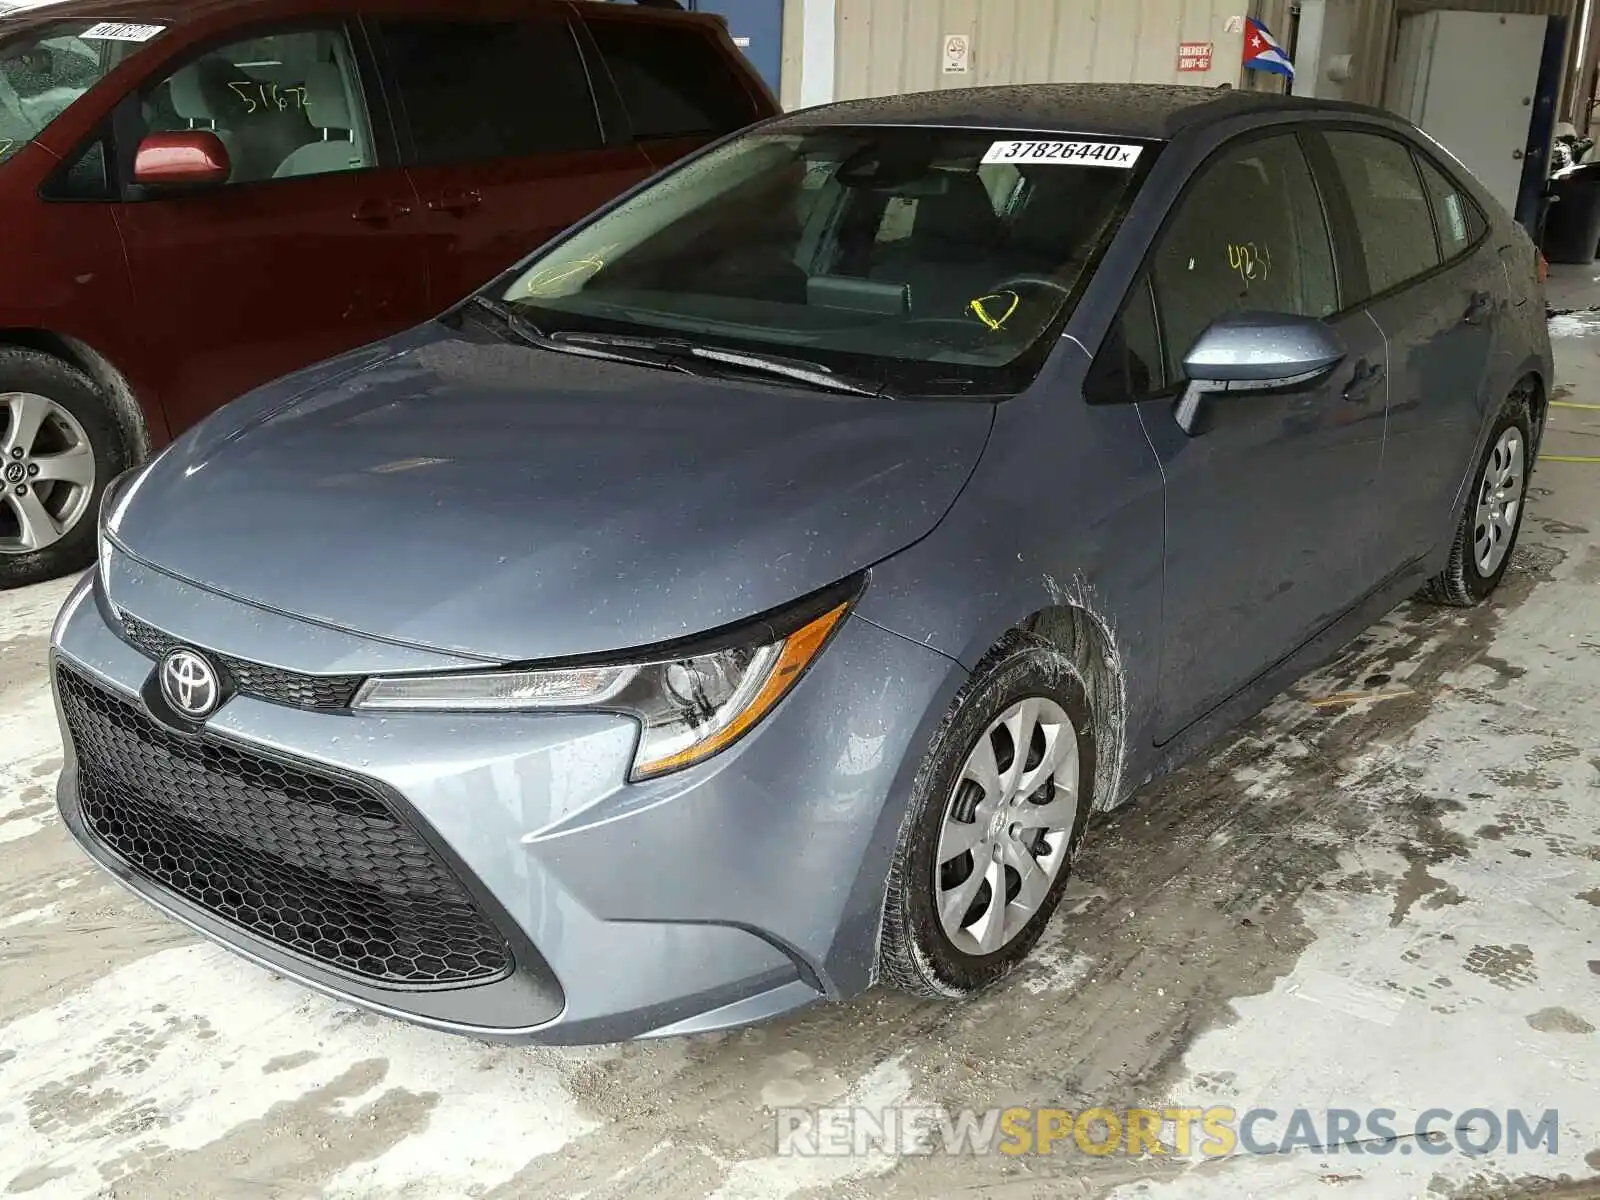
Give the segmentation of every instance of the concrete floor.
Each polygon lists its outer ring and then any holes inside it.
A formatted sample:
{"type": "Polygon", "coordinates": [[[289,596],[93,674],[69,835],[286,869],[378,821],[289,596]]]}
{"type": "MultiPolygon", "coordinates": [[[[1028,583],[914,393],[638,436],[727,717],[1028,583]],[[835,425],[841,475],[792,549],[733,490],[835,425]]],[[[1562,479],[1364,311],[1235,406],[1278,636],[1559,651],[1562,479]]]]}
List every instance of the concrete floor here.
{"type": "MultiPolygon", "coordinates": [[[[0,595],[0,1195],[59,1197],[529,1196],[926,1197],[968,1192],[1007,1197],[1233,1198],[1600,1195],[1600,462],[1543,464],[1513,572],[1492,606],[1465,614],[1408,604],[1368,632],[1337,664],[1300,684],[1204,762],[1152,788],[1094,829],[1069,898],[1034,962],[999,992],[959,1008],[917,1003],[883,992],[746,1033],[579,1051],[492,1048],[422,1032],[326,1001],[193,939],[108,884],[69,843],[52,810],[59,746],[43,672],[48,627],[66,584],[0,595]],[[1560,1110],[1558,1151],[1485,1156],[1313,1151],[1196,1164],[1169,1156],[776,1158],[773,1108],[837,1104],[1116,1107],[1147,1105],[1394,1108],[1399,1128],[1427,1108],[1560,1110]]],[[[1564,404],[1600,405],[1600,313],[1557,317],[1564,404]]],[[[1550,454],[1600,456],[1600,409],[1559,407],[1553,413],[1550,454]]],[[[1566,309],[1599,292],[1581,270],[1554,281],[1566,309]]]]}

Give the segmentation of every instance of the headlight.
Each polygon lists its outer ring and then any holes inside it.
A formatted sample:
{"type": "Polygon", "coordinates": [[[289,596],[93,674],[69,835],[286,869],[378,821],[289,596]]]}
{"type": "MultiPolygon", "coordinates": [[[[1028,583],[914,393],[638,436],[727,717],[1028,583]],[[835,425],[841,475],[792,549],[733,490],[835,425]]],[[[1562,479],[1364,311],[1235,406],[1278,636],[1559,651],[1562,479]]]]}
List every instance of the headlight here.
{"type": "Polygon", "coordinates": [[[396,711],[490,711],[601,710],[625,712],[639,720],[642,729],[630,777],[637,781],[687,767],[726,749],[762,720],[799,680],[837,629],[854,599],[832,597],[821,613],[813,604],[788,621],[754,626],[748,640],[731,639],[717,648],[649,662],[422,676],[377,677],[366,681],[353,703],[356,709],[396,711]]]}

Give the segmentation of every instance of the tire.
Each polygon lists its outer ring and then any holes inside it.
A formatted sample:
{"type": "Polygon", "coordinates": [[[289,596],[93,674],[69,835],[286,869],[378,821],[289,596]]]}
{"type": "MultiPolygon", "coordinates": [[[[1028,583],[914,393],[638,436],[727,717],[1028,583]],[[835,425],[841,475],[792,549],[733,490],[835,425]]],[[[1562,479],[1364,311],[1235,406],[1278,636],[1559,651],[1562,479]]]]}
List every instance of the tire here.
{"type": "Polygon", "coordinates": [[[1092,714],[1084,683],[1073,661],[1038,635],[1013,631],[989,654],[952,704],[919,769],[890,870],[880,944],[879,976],[904,991],[929,998],[958,999],[996,983],[1027,957],[1057,907],[1094,802],[1095,754],[1092,714]],[[1033,706],[1042,716],[1023,781],[1044,780],[1037,793],[1019,800],[1009,794],[1006,751],[1025,714],[999,730],[994,725],[1021,704],[1033,706]],[[989,790],[974,781],[967,764],[986,738],[1000,769],[989,790]],[[952,911],[962,904],[963,888],[978,888],[952,934],[941,915],[936,893],[952,911]],[[1053,815],[1048,835],[1013,818],[1032,811],[1053,815]],[[970,836],[987,839],[935,868],[935,859],[970,836]],[[1060,748],[1055,774],[1045,778],[1041,750],[1049,744],[1060,748]],[[1024,897],[1017,862],[1029,862],[1034,897],[1024,897]],[[996,907],[995,875],[1004,878],[1006,903],[996,907]],[[942,844],[948,830],[958,836],[942,844]],[[1065,760],[1069,745],[1076,762],[1065,760]]]}
{"type": "Polygon", "coordinates": [[[1472,607],[1482,603],[1496,590],[1508,567],[1526,508],[1528,483],[1534,464],[1532,457],[1536,443],[1526,396],[1519,393],[1509,399],[1491,431],[1486,448],[1475,467],[1472,482],[1450,551],[1447,568],[1428,583],[1420,594],[1424,600],[1449,607],[1472,607]],[[1489,521],[1491,556],[1484,560],[1484,505],[1490,514],[1500,512],[1500,521],[1489,521]],[[1515,495],[1497,508],[1492,503],[1497,490],[1515,495]],[[1515,489],[1502,486],[1508,470],[1515,468],[1515,489]],[[1515,463],[1506,463],[1507,447],[1515,442],[1515,463]]]}
{"type": "Polygon", "coordinates": [[[97,514],[105,485],[125,468],[127,455],[120,429],[98,390],[86,375],[56,357],[32,349],[0,347],[0,494],[0,590],[52,579],[88,567],[95,558],[97,514]],[[28,436],[37,418],[38,433],[28,436]]]}

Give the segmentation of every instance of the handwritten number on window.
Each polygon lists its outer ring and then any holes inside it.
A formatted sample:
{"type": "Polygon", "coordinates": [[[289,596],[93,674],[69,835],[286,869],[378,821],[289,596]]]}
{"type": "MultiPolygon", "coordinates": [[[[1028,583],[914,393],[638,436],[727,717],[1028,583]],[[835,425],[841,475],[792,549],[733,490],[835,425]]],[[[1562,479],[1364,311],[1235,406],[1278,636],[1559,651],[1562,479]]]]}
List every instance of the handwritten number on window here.
{"type": "Polygon", "coordinates": [[[246,106],[246,115],[253,115],[259,111],[286,111],[292,106],[303,110],[306,106],[306,87],[296,86],[281,89],[277,83],[263,83],[250,80],[230,83],[229,87],[239,96],[246,106]]]}

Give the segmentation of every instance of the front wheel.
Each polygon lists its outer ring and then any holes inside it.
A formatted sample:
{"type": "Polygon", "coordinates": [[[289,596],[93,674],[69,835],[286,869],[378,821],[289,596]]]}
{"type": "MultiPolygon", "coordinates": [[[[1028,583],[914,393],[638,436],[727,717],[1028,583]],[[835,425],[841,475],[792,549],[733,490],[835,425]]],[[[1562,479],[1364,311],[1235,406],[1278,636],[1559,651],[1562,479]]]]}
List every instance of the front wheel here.
{"type": "Polygon", "coordinates": [[[1013,633],[987,657],[952,706],[919,771],[894,858],[886,898],[880,956],[881,975],[903,990],[933,998],[959,998],[998,981],[1027,956],[1056,908],[1092,806],[1095,757],[1092,716],[1084,684],[1072,660],[1035,634],[1013,633]]]}
{"type": "Polygon", "coordinates": [[[1481,603],[1497,588],[1508,567],[1524,515],[1534,442],[1528,405],[1521,395],[1512,397],[1497,420],[1473,478],[1473,485],[1454,538],[1446,570],[1432,579],[1422,593],[1423,598],[1451,607],[1470,607],[1481,603]]]}
{"type": "Polygon", "coordinates": [[[125,455],[119,429],[92,381],[58,358],[30,349],[0,348],[0,589],[38,582],[89,566],[96,551],[96,516],[103,487],[124,467],[125,455]]]}

